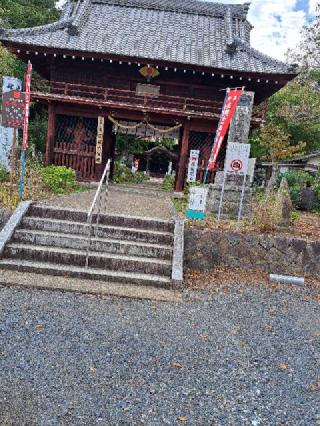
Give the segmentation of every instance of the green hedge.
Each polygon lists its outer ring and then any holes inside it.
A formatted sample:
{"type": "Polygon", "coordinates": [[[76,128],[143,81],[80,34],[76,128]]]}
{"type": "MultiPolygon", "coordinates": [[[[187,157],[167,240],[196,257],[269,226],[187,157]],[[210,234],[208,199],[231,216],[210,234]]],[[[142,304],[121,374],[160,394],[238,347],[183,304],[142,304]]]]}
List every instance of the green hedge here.
{"type": "Polygon", "coordinates": [[[294,207],[299,209],[300,205],[300,198],[301,190],[308,184],[315,192],[318,199],[318,204],[317,209],[320,208],[320,175],[314,176],[307,172],[303,171],[296,171],[292,170],[294,171],[289,171],[283,174],[279,174],[277,183],[279,187],[282,177],[285,177],[288,183],[290,194],[291,199],[294,207]]]}
{"type": "Polygon", "coordinates": [[[49,190],[56,194],[62,194],[76,190],[79,186],[76,180],[76,174],[74,170],[67,168],[63,166],[49,166],[42,169],[41,173],[43,182],[49,190]]]}

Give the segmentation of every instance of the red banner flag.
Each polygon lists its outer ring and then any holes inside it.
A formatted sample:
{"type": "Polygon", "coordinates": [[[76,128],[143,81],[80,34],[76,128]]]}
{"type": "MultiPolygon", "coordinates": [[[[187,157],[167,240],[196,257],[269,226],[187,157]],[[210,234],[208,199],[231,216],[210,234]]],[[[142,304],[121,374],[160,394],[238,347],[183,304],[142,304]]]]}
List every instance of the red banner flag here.
{"type": "Polygon", "coordinates": [[[28,144],[28,133],[29,121],[30,99],[31,85],[32,65],[30,61],[29,60],[28,65],[27,72],[25,80],[25,105],[24,116],[23,137],[23,150],[26,151],[28,144]]]}
{"type": "Polygon", "coordinates": [[[231,121],[244,90],[242,89],[236,89],[232,90],[228,89],[227,93],[218,128],[216,134],[212,152],[211,155],[208,166],[208,170],[213,170],[216,164],[219,153],[225,136],[228,130],[231,121]]]}

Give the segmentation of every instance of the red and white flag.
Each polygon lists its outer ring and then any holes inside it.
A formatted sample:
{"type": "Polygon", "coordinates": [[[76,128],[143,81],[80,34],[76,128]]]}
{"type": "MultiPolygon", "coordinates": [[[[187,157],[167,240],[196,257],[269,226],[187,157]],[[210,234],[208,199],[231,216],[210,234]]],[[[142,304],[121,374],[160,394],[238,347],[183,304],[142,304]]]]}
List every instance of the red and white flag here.
{"type": "Polygon", "coordinates": [[[243,89],[228,89],[220,120],[218,128],[216,134],[212,152],[210,157],[208,166],[208,170],[213,170],[216,164],[219,153],[223,143],[224,138],[228,130],[231,121],[241,97],[244,91],[243,89]]]}
{"type": "Polygon", "coordinates": [[[28,144],[28,133],[29,121],[30,101],[31,85],[32,65],[30,61],[28,63],[27,73],[25,79],[25,107],[24,116],[23,137],[23,150],[26,151],[28,144]]]}

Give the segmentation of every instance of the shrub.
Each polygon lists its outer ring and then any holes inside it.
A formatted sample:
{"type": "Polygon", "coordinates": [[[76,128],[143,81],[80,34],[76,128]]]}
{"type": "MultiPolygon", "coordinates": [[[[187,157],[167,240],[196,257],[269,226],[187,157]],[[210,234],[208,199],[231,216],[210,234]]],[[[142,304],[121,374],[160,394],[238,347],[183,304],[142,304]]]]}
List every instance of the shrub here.
{"type": "Polygon", "coordinates": [[[175,178],[167,175],[163,180],[162,185],[162,189],[167,191],[171,191],[174,190],[175,178]]]}
{"type": "Polygon", "coordinates": [[[4,169],[2,165],[0,163],[0,182],[8,182],[10,180],[10,176],[8,172],[4,169]]]}
{"type": "Polygon", "coordinates": [[[121,184],[130,183],[141,183],[148,180],[150,179],[142,173],[138,171],[135,175],[133,175],[130,169],[119,161],[115,161],[114,165],[113,182],[121,184]]]}
{"type": "Polygon", "coordinates": [[[76,181],[76,174],[74,170],[67,168],[63,166],[50,166],[43,168],[41,172],[42,176],[42,181],[50,191],[56,194],[63,194],[75,190],[79,187],[78,183],[76,181]]]}
{"type": "Polygon", "coordinates": [[[313,188],[316,183],[316,179],[311,175],[307,172],[301,171],[289,171],[279,175],[277,181],[277,186],[279,186],[282,176],[284,176],[288,183],[290,195],[294,208],[299,208],[301,190],[308,182],[313,188]]]}
{"type": "Polygon", "coordinates": [[[253,223],[260,231],[264,232],[268,232],[273,231],[277,229],[281,222],[281,210],[278,199],[277,194],[272,193],[264,196],[261,196],[253,206],[253,223]]]}

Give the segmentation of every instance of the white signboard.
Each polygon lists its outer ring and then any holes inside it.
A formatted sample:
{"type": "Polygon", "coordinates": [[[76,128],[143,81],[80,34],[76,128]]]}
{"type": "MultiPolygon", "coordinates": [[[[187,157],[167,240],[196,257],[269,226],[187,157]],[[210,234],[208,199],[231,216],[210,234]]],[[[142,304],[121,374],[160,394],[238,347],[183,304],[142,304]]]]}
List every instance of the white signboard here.
{"type": "Polygon", "coordinates": [[[105,120],[104,117],[100,116],[99,115],[98,120],[97,134],[96,143],[96,164],[102,164],[103,145],[104,137],[104,124],[105,120]]]}
{"type": "Polygon", "coordinates": [[[0,165],[7,171],[9,171],[10,167],[10,162],[11,150],[13,141],[14,129],[8,128],[6,128],[0,125],[0,165]]]}
{"type": "Polygon", "coordinates": [[[14,90],[18,90],[21,91],[22,89],[22,84],[20,80],[16,78],[12,77],[4,76],[3,78],[2,93],[6,93],[14,90]]]}
{"type": "Polygon", "coordinates": [[[250,144],[234,143],[228,143],[225,164],[225,173],[243,175],[247,175],[248,171],[250,151],[251,146],[250,144]]]}
{"type": "MultiPolygon", "coordinates": [[[[14,129],[4,127],[0,125],[0,164],[5,170],[9,171],[10,167],[10,158],[12,146],[13,141],[14,129]]],[[[22,90],[22,84],[20,80],[12,77],[4,76],[3,79],[2,89],[2,93],[7,93],[13,90],[22,90]]]]}
{"type": "Polygon", "coordinates": [[[189,162],[188,171],[187,182],[195,182],[197,178],[197,174],[199,159],[200,151],[198,150],[191,150],[190,153],[190,158],[189,162]]]}
{"type": "Polygon", "coordinates": [[[207,192],[207,188],[199,187],[193,187],[190,189],[189,196],[189,207],[188,205],[189,210],[198,211],[204,212],[206,208],[207,192]]]}

